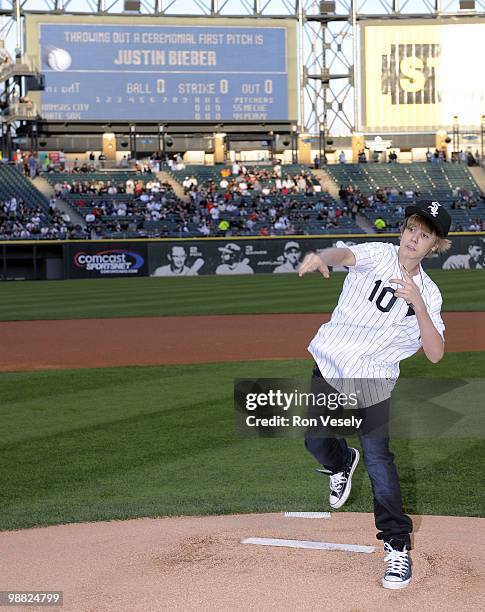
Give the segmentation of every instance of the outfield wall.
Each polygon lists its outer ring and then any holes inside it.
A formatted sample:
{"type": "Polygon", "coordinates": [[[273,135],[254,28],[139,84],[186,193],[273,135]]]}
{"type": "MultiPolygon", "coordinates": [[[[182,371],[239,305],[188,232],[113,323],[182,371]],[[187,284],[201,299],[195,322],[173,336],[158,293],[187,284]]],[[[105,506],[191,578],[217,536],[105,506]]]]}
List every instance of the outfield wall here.
{"type": "MultiPolygon", "coordinates": [[[[395,234],[353,235],[307,237],[247,238],[157,240],[79,241],[16,241],[2,242],[0,248],[0,275],[2,280],[44,280],[86,278],[211,275],[266,273],[282,273],[294,271],[307,252],[320,250],[332,246],[341,241],[348,245],[372,241],[384,241],[398,244],[399,236],[395,234]]],[[[436,255],[425,260],[424,268],[455,269],[485,269],[485,232],[452,235],[452,249],[443,256],[436,255]]]]}

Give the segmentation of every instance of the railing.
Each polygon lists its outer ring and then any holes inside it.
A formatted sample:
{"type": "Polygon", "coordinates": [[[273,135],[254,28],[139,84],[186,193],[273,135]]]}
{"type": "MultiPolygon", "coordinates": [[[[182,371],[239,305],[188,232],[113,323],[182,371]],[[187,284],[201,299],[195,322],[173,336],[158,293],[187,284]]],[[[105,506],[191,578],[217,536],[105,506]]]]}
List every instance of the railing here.
{"type": "Polygon", "coordinates": [[[16,75],[32,75],[37,73],[38,71],[35,60],[33,56],[25,55],[18,57],[14,60],[6,50],[3,50],[2,54],[0,57],[0,81],[6,80],[16,75]]]}
{"type": "Polygon", "coordinates": [[[10,104],[6,112],[5,118],[9,121],[14,121],[20,119],[35,119],[37,116],[37,111],[36,106],[33,102],[29,101],[27,102],[15,102],[10,104]]]}

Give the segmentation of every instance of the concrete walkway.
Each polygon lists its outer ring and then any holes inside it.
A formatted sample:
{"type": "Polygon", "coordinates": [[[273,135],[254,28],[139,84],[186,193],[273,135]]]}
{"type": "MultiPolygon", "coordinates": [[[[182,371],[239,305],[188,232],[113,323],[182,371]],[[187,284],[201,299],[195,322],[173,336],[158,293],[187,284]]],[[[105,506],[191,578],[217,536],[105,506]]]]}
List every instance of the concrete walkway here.
{"type": "MultiPolygon", "coordinates": [[[[339,188],[336,182],[326,170],[324,167],[320,169],[312,169],[313,176],[316,176],[320,183],[323,191],[329,193],[338,203],[339,199],[339,188]]],[[[367,233],[374,233],[374,228],[372,224],[362,213],[358,213],[356,219],[356,224],[360,227],[367,233]]]]}
{"type": "Polygon", "coordinates": [[[189,196],[184,194],[184,189],[167,171],[161,171],[156,174],[161,183],[167,183],[171,185],[173,189],[175,194],[178,198],[184,202],[188,202],[190,200],[189,196]]]}
{"type": "Polygon", "coordinates": [[[312,169],[312,174],[317,177],[322,187],[322,190],[330,194],[334,199],[338,201],[339,197],[338,193],[339,189],[334,179],[330,176],[326,170],[322,168],[323,169],[312,169]]]}
{"type": "Polygon", "coordinates": [[[478,166],[468,168],[473,178],[479,187],[482,193],[485,193],[485,169],[478,166]]]}
{"type": "MultiPolygon", "coordinates": [[[[79,225],[84,226],[86,222],[83,216],[78,213],[74,208],[61,198],[57,197],[56,201],[57,209],[62,213],[67,213],[74,225],[79,225]]],[[[40,176],[30,180],[37,190],[41,192],[49,201],[55,191],[54,190],[51,184],[47,180],[40,176]]]]}

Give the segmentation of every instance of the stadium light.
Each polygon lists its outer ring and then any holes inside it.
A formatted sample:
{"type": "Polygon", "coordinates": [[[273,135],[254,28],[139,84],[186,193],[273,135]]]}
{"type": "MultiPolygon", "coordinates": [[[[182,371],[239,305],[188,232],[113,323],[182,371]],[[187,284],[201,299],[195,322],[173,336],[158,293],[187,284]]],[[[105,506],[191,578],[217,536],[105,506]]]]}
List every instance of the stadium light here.
{"type": "Polygon", "coordinates": [[[6,122],[1,122],[0,125],[1,132],[2,150],[2,157],[8,159],[10,155],[9,127],[6,122]]]}
{"type": "Polygon", "coordinates": [[[272,130],[269,132],[269,136],[268,143],[270,155],[270,159],[273,160],[274,156],[274,133],[272,130]]]}
{"type": "Polygon", "coordinates": [[[130,128],[130,151],[131,157],[132,159],[136,159],[137,152],[136,149],[136,125],[131,123],[130,128]]]}
{"type": "Polygon", "coordinates": [[[124,12],[128,12],[132,13],[135,12],[140,13],[141,11],[141,1],[139,0],[125,0],[124,3],[124,12]]]}
{"type": "Polygon", "coordinates": [[[35,154],[37,154],[38,150],[38,131],[37,124],[35,121],[30,124],[30,147],[31,151],[35,154]]]}
{"type": "Polygon", "coordinates": [[[324,122],[320,123],[319,138],[319,165],[321,168],[324,164],[326,144],[325,142],[326,130],[327,126],[324,122]]]}
{"type": "Polygon", "coordinates": [[[485,159],[484,161],[485,149],[484,145],[485,137],[485,115],[482,115],[481,118],[481,131],[480,129],[481,135],[481,157],[480,162],[482,167],[485,168],[485,159]]]}
{"type": "Polygon", "coordinates": [[[292,163],[294,164],[298,162],[298,157],[297,150],[298,142],[297,125],[292,125],[291,138],[291,143],[292,163]]]}
{"type": "Polygon", "coordinates": [[[334,1],[321,1],[320,4],[320,14],[335,14],[336,10],[336,2],[334,1]]]}
{"type": "Polygon", "coordinates": [[[164,127],[166,127],[162,124],[159,124],[158,128],[159,130],[159,150],[162,156],[165,154],[165,134],[164,127]]]}
{"type": "Polygon", "coordinates": [[[453,135],[452,133],[453,139],[453,147],[452,156],[454,152],[456,154],[460,153],[459,152],[460,144],[460,138],[459,119],[458,115],[454,115],[453,118],[453,135]]]}

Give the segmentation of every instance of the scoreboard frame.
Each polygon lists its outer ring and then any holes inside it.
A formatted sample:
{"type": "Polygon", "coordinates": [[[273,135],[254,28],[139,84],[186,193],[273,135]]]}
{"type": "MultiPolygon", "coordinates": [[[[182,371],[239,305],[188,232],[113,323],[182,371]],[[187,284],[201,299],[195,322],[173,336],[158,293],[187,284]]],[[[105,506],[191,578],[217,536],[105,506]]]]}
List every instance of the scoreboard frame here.
{"type": "MultiPolygon", "coordinates": [[[[121,127],[133,124],[149,127],[162,123],[167,126],[187,126],[200,123],[201,125],[216,126],[223,122],[225,126],[232,123],[238,132],[240,126],[260,125],[262,123],[286,126],[299,122],[301,111],[299,106],[298,27],[296,18],[268,18],[214,17],[188,16],[166,17],[136,16],[106,15],[50,15],[34,13],[26,13],[25,24],[25,44],[27,54],[32,57],[35,65],[41,71],[40,25],[45,24],[92,26],[134,26],[184,26],[248,28],[284,28],[286,32],[286,61],[288,110],[287,115],[279,120],[250,120],[224,119],[211,121],[179,119],[166,119],[162,116],[156,119],[119,119],[113,116],[113,121],[121,127]]],[[[68,123],[73,133],[83,125],[100,126],[107,123],[108,119],[78,119],[60,120],[43,118],[40,111],[42,92],[30,92],[29,96],[39,109],[39,127],[68,123]]]]}

